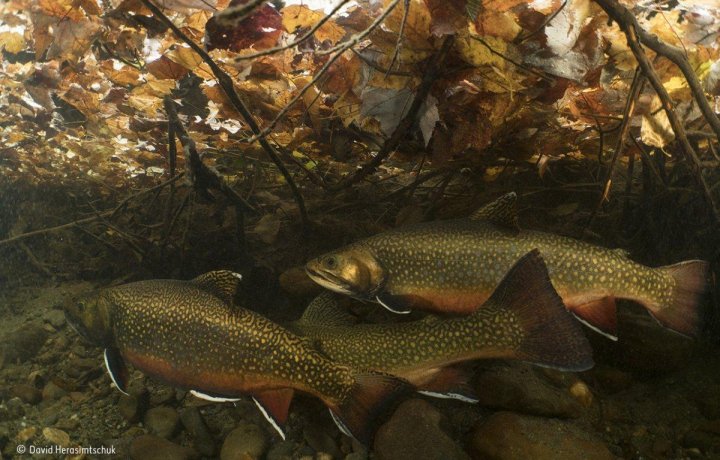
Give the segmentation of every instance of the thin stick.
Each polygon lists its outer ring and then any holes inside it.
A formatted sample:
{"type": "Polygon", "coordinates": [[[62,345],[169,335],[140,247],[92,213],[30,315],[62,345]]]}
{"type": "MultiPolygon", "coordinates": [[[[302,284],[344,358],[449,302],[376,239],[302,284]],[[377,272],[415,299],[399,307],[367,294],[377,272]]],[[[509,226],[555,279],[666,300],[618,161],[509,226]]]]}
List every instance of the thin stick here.
{"type": "Polygon", "coordinates": [[[35,230],[0,240],[0,245],[11,243],[35,236],[49,233],[69,228],[96,221],[103,217],[107,217],[111,218],[131,200],[145,194],[150,193],[158,189],[166,186],[174,182],[183,177],[182,173],[160,184],[128,196],[124,199],[113,209],[99,213],[93,216],[77,220],[64,224],[53,227],[35,230]]]}
{"type": "Polygon", "coordinates": [[[620,131],[614,148],[613,155],[604,178],[600,197],[587,222],[583,229],[582,234],[591,226],[603,203],[609,194],[612,182],[611,181],[613,172],[618,158],[620,157],[626,142],[627,134],[629,130],[630,122],[637,100],[644,86],[645,78],[640,68],[637,66],[626,102],[623,114],[623,120],[621,124],[620,131]]]}
{"type": "Polygon", "coordinates": [[[440,72],[442,61],[454,42],[454,36],[448,34],[444,40],[439,50],[435,52],[429,61],[427,67],[412,103],[407,113],[400,122],[390,137],[385,142],[374,158],[364,165],[353,174],[348,176],[343,180],[329,187],[332,190],[336,191],[345,188],[358,182],[370,174],[400,145],[401,141],[405,138],[415,125],[418,114],[440,72]]]}
{"type": "MultiPolygon", "coordinates": [[[[656,92],[660,100],[685,157],[695,177],[703,192],[715,220],[720,223],[720,214],[703,173],[701,165],[697,155],[689,141],[683,125],[674,110],[672,101],[662,82],[641,46],[638,34],[643,32],[633,14],[614,0],[595,0],[620,27],[626,35],[627,42],[644,73],[656,92]]],[[[662,43],[655,38],[654,40],[645,32],[645,40],[649,47],[657,46],[662,43]]],[[[654,50],[660,54],[659,50],[667,51],[664,47],[654,50]]],[[[688,79],[691,89],[695,86],[688,79]]],[[[708,121],[712,125],[712,116],[708,121]]],[[[720,128],[717,135],[720,139],[720,128]]],[[[702,103],[698,102],[702,108],[702,103]]]]}
{"type": "Polygon", "coordinates": [[[296,40],[285,45],[272,48],[250,54],[235,57],[235,61],[240,61],[253,59],[264,56],[278,53],[296,46],[306,41],[313,36],[313,34],[333,16],[344,5],[351,0],[341,0],[332,10],[309,29],[306,33],[296,40]]]}
{"type": "MultiPolygon", "coordinates": [[[[229,75],[221,69],[205,50],[187,36],[150,0],[140,0],[162,22],[168,26],[175,34],[179,38],[198,54],[209,67],[231,103],[240,114],[256,136],[261,133],[259,126],[252,116],[248,108],[235,90],[233,81],[229,75]]],[[[309,227],[309,220],[303,198],[291,175],[279,157],[277,153],[267,140],[262,135],[258,140],[266,153],[284,177],[290,188],[299,209],[301,222],[305,230],[309,227]]],[[[255,0],[244,5],[244,7],[257,2],[255,0]]]]}
{"type": "Polygon", "coordinates": [[[410,5],[410,0],[404,0],[403,5],[404,7],[404,11],[399,30],[395,48],[391,61],[385,74],[386,79],[387,78],[396,62],[398,56],[402,45],[404,31],[409,13],[410,5]]]}

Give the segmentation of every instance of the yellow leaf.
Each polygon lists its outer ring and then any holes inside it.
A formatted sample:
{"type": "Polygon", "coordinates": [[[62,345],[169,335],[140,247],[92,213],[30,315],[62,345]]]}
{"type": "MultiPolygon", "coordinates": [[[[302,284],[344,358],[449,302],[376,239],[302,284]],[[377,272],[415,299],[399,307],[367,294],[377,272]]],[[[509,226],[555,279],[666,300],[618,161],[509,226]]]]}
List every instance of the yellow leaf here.
{"type": "Polygon", "coordinates": [[[17,53],[21,51],[26,48],[26,43],[24,38],[21,34],[14,32],[0,32],[0,49],[3,49],[8,52],[13,54],[17,53]]]}
{"type": "Polygon", "coordinates": [[[457,38],[455,44],[456,48],[463,60],[475,66],[492,65],[500,69],[505,68],[505,62],[503,58],[491,52],[489,48],[500,54],[504,54],[507,50],[507,42],[499,38],[490,36],[482,37],[482,39],[488,46],[486,46],[479,41],[471,37],[467,30],[461,33],[457,38]]]}
{"type": "MultiPolygon", "coordinates": [[[[305,29],[312,27],[325,17],[325,12],[312,10],[303,5],[291,5],[282,9],[282,24],[289,33],[294,33],[298,28],[305,29]]],[[[329,20],[317,29],[314,35],[320,41],[328,40],[334,43],[339,41],[345,35],[345,31],[333,21],[329,20]]]]}

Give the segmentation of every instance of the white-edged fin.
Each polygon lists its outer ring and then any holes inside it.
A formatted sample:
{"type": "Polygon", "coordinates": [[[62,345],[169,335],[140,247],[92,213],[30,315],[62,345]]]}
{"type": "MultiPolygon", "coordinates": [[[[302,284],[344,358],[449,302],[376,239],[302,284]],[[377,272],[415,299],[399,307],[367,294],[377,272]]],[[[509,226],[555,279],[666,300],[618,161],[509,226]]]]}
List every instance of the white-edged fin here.
{"type": "Polygon", "coordinates": [[[285,440],[286,436],[283,430],[279,425],[276,420],[272,417],[261,403],[253,396],[253,400],[263,415],[266,419],[273,427],[278,433],[283,440],[285,440]]]}
{"type": "Polygon", "coordinates": [[[581,323],[595,332],[600,334],[613,341],[618,341],[618,337],[604,331],[591,324],[579,316],[575,314],[570,311],[573,315],[573,317],[581,323]]]}
{"type": "Polygon", "coordinates": [[[354,435],[353,435],[347,427],[337,415],[331,410],[329,410],[332,419],[340,431],[345,435],[353,439],[355,439],[354,435]]]}
{"type": "Polygon", "coordinates": [[[379,296],[376,296],[376,301],[385,308],[391,312],[397,314],[407,314],[411,313],[411,309],[403,310],[399,310],[388,305],[381,300],[379,296]]]}
{"type": "MultiPolygon", "coordinates": [[[[106,348],[103,353],[104,361],[107,370],[113,383],[118,389],[122,393],[128,396],[130,395],[126,390],[126,386],[123,381],[123,377],[119,373],[123,373],[123,369],[118,369],[118,364],[111,354],[113,352],[108,348],[106,348]]],[[[124,364],[119,363],[120,367],[124,364]]]]}
{"type": "Polygon", "coordinates": [[[474,398],[469,397],[465,395],[450,392],[446,393],[442,393],[430,391],[422,390],[418,390],[418,393],[427,396],[442,399],[451,399],[461,401],[466,403],[475,404],[479,402],[479,400],[474,398]]]}
{"type": "Polygon", "coordinates": [[[190,393],[194,396],[200,399],[206,400],[212,402],[235,402],[240,400],[240,398],[232,398],[213,395],[209,394],[196,390],[190,390],[190,393]]]}

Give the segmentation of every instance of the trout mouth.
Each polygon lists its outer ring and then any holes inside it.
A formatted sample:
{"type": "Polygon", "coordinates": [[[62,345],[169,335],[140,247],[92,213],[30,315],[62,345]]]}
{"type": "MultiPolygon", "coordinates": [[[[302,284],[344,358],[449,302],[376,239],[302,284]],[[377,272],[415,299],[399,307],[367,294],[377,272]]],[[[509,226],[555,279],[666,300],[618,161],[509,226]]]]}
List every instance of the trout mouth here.
{"type": "Polygon", "coordinates": [[[84,325],[79,319],[65,309],[64,314],[67,324],[80,336],[87,341],[91,341],[87,328],[84,325]]]}
{"type": "Polygon", "coordinates": [[[343,279],[331,273],[316,270],[310,267],[306,267],[305,270],[309,277],[319,285],[325,288],[342,294],[353,296],[359,294],[352,285],[343,279]]]}

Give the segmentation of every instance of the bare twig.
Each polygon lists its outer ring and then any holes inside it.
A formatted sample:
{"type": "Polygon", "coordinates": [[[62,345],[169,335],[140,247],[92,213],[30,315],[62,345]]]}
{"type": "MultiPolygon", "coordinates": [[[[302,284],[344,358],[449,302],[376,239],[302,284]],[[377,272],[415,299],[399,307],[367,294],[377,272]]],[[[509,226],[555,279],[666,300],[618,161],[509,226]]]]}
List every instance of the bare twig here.
{"type": "Polygon", "coordinates": [[[395,64],[399,54],[402,44],[404,31],[409,13],[410,5],[410,0],[404,0],[403,4],[404,8],[403,16],[401,22],[395,47],[393,55],[385,75],[386,79],[392,70],[395,64]]]}
{"type": "MultiPolygon", "coordinates": [[[[626,35],[627,42],[647,79],[653,87],[659,98],[684,155],[695,177],[703,192],[715,220],[720,222],[720,214],[703,173],[701,165],[697,155],[689,141],[683,125],[675,112],[671,98],[643,49],[638,34],[644,33],[644,41],[650,47],[656,46],[655,52],[662,54],[659,50],[668,51],[657,38],[651,36],[642,30],[633,14],[614,0],[595,0],[620,27],[626,35]]],[[[691,89],[694,88],[694,84],[688,79],[691,89]]],[[[707,121],[712,124],[713,116],[707,121]]],[[[720,139],[720,125],[717,132],[720,139]]],[[[698,101],[702,109],[703,104],[698,101]]],[[[680,57],[684,59],[680,53],[680,57]]]]}
{"type": "Polygon", "coordinates": [[[333,9],[308,30],[308,31],[296,40],[281,46],[276,47],[245,55],[235,57],[236,61],[248,60],[260,57],[277,53],[294,47],[306,41],[313,36],[313,34],[333,16],[344,5],[351,0],[341,0],[333,9]]]}
{"type": "Polygon", "coordinates": [[[424,75],[409,109],[392,134],[385,142],[375,157],[351,175],[339,182],[330,186],[330,190],[340,190],[358,182],[370,174],[399,146],[401,142],[408,134],[416,123],[418,114],[430,91],[442,67],[442,62],[454,41],[454,36],[448,35],[444,39],[440,49],[435,52],[428,62],[424,75]]]}
{"type": "Polygon", "coordinates": [[[155,191],[179,180],[184,175],[181,173],[170,179],[157,185],[128,196],[119,203],[116,207],[111,210],[101,212],[93,216],[77,220],[64,224],[52,227],[31,231],[0,240],[0,245],[8,244],[38,235],[50,233],[79,226],[88,223],[93,222],[105,217],[111,218],[117,214],[120,210],[124,208],[129,201],[145,194],[155,191]]]}
{"type": "MultiPolygon", "coordinates": [[[[261,131],[252,130],[255,135],[245,141],[250,143],[260,141],[268,135],[277,124],[304,95],[309,89],[313,88],[324,75],[330,67],[344,52],[356,45],[373,30],[382,23],[389,14],[398,4],[399,0],[393,0],[386,9],[368,28],[345,41],[328,50],[318,51],[314,54],[319,55],[333,54],[328,60],[305,86],[299,90],[297,94],[286,104],[269,124],[261,131]]],[[[149,0],[143,0],[144,2],[149,0]]]]}
{"type": "Polygon", "coordinates": [[[568,0],[564,0],[561,6],[557,10],[547,17],[539,27],[533,31],[526,35],[522,35],[517,37],[513,42],[520,44],[526,41],[540,32],[567,6],[568,0]]]}
{"type": "Polygon", "coordinates": [[[525,65],[514,60],[495,50],[486,42],[479,36],[474,35],[470,35],[470,39],[471,38],[477,41],[487,48],[492,54],[496,55],[501,58],[514,65],[520,69],[532,74],[546,81],[551,83],[555,81],[553,78],[549,77],[543,73],[536,70],[528,67],[525,65]]]}
{"type": "Polygon", "coordinates": [[[609,194],[612,182],[612,175],[618,158],[620,157],[624,147],[632,116],[637,100],[644,86],[645,78],[640,68],[637,66],[626,102],[623,114],[623,118],[617,140],[614,148],[613,155],[604,178],[600,197],[588,220],[583,229],[582,234],[591,226],[603,203],[609,194]]]}
{"type": "MultiPolygon", "coordinates": [[[[235,90],[233,81],[229,75],[221,69],[217,63],[212,59],[206,51],[186,35],[150,0],[142,0],[142,2],[157,18],[171,29],[177,37],[187,44],[192,50],[196,52],[209,67],[231,103],[240,114],[256,136],[261,133],[260,127],[254,119],[248,108],[235,90]]],[[[298,207],[303,228],[308,228],[309,220],[302,195],[294,180],[277,153],[263,135],[257,139],[268,156],[273,162],[284,177],[290,188],[298,207]]],[[[254,0],[244,5],[245,6],[260,2],[254,0]]]]}

